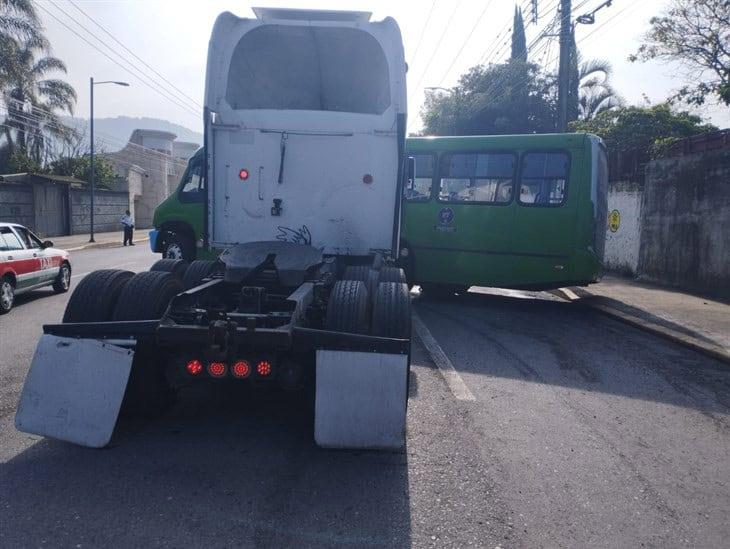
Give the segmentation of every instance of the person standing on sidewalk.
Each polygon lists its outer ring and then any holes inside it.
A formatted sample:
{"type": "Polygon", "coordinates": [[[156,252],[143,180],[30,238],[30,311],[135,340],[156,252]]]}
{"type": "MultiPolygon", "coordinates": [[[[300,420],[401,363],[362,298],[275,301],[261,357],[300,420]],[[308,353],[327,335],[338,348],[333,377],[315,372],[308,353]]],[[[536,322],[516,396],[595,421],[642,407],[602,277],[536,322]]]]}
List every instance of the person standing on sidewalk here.
{"type": "Polygon", "coordinates": [[[121,222],[123,226],[124,236],[124,246],[127,246],[128,242],[130,246],[134,246],[133,239],[133,234],[134,224],[129,210],[126,210],[124,215],[121,218],[121,222]]]}

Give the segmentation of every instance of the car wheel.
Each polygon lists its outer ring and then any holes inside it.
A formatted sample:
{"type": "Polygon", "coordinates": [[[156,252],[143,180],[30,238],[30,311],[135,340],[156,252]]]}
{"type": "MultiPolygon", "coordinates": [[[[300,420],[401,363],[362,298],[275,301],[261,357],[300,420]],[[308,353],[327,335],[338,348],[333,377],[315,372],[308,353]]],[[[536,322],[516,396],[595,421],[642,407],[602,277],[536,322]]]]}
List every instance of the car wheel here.
{"type": "Polygon", "coordinates": [[[68,291],[70,287],[71,279],[71,272],[70,265],[65,262],[61,265],[59,273],[53,284],[53,290],[57,293],[64,293],[68,291]]]}
{"type": "Polygon", "coordinates": [[[9,312],[12,308],[14,301],[14,287],[10,279],[6,277],[0,281],[0,314],[5,314],[9,312]]]}

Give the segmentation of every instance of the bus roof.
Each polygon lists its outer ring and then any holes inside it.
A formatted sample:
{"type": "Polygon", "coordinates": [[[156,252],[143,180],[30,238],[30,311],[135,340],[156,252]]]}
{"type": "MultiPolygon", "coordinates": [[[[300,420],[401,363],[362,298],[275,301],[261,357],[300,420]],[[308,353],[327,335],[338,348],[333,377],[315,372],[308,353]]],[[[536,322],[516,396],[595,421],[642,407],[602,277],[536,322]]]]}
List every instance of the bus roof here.
{"type": "Polygon", "coordinates": [[[558,133],[552,134],[497,135],[469,136],[435,136],[413,137],[407,138],[407,147],[409,151],[455,150],[481,147],[502,148],[546,148],[550,149],[557,148],[576,148],[584,146],[586,139],[592,137],[589,133],[558,133]]]}

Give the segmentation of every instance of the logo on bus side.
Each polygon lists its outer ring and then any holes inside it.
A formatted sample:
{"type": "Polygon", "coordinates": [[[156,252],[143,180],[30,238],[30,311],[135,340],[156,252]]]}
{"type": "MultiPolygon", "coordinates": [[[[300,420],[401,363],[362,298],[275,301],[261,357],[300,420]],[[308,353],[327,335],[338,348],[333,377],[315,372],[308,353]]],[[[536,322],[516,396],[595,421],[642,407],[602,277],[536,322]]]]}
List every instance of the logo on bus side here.
{"type": "Polygon", "coordinates": [[[442,208],[439,212],[438,216],[439,224],[442,225],[449,225],[453,223],[454,217],[454,211],[450,208],[442,208]]]}
{"type": "Polygon", "coordinates": [[[438,214],[438,224],[433,228],[437,231],[444,232],[455,232],[456,228],[452,225],[455,216],[454,212],[451,208],[445,207],[440,210],[438,214]]]}

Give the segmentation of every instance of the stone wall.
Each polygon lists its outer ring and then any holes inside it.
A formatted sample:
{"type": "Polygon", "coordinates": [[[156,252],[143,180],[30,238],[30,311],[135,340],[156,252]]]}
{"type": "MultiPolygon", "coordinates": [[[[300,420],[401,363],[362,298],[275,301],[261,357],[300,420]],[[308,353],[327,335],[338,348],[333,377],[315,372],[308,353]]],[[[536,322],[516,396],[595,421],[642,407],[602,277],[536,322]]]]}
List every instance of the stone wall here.
{"type": "Polygon", "coordinates": [[[620,223],[607,231],[605,254],[605,264],[607,269],[624,274],[633,276],[637,275],[641,237],[641,226],[640,222],[643,190],[643,184],[633,181],[611,181],[609,185],[608,204],[608,212],[618,212],[620,223]]]}
{"type": "Polygon", "coordinates": [[[653,161],[647,166],[641,218],[641,241],[638,270],[641,278],[706,294],[730,298],[730,150],[721,150],[653,161]]]}
{"type": "MultiPolygon", "coordinates": [[[[121,192],[97,190],[95,194],[95,212],[94,225],[96,233],[122,231],[120,220],[125,211],[130,208],[128,192],[121,192]]],[[[84,234],[90,232],[90,204],[91,200],[89,191],[77,189],[72,189],[70,194],[71,214],[71,234],[84,234]]]]}

